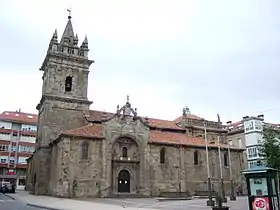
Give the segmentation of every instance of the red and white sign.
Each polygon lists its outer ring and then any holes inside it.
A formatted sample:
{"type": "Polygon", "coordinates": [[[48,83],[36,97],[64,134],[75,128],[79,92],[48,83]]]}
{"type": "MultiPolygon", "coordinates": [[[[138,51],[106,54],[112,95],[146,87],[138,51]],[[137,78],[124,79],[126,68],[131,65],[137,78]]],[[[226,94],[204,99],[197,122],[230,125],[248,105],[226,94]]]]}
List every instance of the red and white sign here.
{"type": "Polygon", "coordinates": [[[269,199],[267,198],[260,198],[256,197],[253,202],[252,204],[253,210],[270,210],[269,205],[269,199]]]}

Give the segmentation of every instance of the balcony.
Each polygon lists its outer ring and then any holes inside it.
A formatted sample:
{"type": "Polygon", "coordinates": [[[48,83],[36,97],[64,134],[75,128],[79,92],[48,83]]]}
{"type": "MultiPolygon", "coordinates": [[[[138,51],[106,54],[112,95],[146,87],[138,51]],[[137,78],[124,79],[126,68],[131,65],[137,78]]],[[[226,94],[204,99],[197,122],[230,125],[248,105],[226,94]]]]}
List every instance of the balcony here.
{"type": "Polygon", "coordinates": [[[20,140],[20,136],[17,136],[11,135],[10,140],[13,141],[19,141],[20,140]]]}
{"type": "Polygon", "coordinates": [[[137,156],[136,154],[132,157],[125,157],[114,155],[113,157],[113,161],[118,162],[123,162],[132,163],[136,163],[140,162],[140,158],[138,154],[137,156]]]}

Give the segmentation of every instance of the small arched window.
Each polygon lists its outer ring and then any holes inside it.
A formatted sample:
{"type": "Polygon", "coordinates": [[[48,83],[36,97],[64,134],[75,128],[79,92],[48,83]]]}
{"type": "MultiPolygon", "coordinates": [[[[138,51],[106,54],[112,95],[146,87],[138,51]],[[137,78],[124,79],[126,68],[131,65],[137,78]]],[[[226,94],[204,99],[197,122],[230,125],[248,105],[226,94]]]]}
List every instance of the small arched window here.
{"type": "Polygon", "coordinates": [[[71,76],[67,76],[65,82],[65,90],[66,92],[70,92],[72,89],[72,77],[71,76]]]}
{"type": "Polygon", "coordinates": [[[199,156],[198,151],[195,151],[194,154],[194,165],[198,165],[199,161],[199,156]]]}
{"type": "Polygon", "coordinates": [[[85,160],[88,159],[88,154],[89,146],[88,142],[84,141],[81,146],[81,159],[85,160]]]}
{"type": "Polygon", "coordinates": [[[123,158],[127,158],[128,154],[127,156],[127,147],[123,147],[122,150],[122,156],[123,158]]]}
{"type": "Polygon", "coordinates": [[[224,166],[228,166],[228,153],[224,153],[224,166]]]}
{"type": "Polygon", "coordinates": [[[165,148],[161,148],[160,153],[160,162],[161,164],[165,163],[165,148]]]}

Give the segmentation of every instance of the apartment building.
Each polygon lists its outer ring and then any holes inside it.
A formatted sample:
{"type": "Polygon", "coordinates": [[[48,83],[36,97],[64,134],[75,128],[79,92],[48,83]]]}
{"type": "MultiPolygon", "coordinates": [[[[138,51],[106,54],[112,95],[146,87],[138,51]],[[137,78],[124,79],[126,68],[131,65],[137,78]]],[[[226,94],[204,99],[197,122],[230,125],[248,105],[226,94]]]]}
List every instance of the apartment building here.
{"type": "Polygon", "coordinates": [[[37,127],[37,115],[32,114],[24,113],[20,111],[5,111],[0,114],[0,180],[7,181],[11,181],[16,183],[17,189],[21,189],[25,187],[26,178],[27,160],[30,156],[35,150],[36,135],[37,127]]]}
{"type": "Polygon", "coordinates": [[[244,158],[246,168],[251,168],[255,166],[259,160],[262,162],[263,158],[260,154],[260,144],[263,139],[263,132],[264,128],[269,127],[280,130],[280,124],[273,124],[264,122],[264,115],[258,115],[257,117],[251,116],[246,116],[241,120],[237,122],[232,123],[231,121],[227,122],[226,126],[228,130],[228,139],[234,143],[232,144],[239,148],[244,150],[244,158]]]}

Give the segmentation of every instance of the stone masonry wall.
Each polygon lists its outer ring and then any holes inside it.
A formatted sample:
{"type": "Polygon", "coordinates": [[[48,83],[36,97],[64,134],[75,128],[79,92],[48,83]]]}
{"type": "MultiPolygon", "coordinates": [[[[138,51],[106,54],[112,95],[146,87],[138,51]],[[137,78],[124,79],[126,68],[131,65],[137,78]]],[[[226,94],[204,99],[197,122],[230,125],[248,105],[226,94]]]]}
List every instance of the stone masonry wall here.
{"type": "MultiPolygon", "coordinates": [[[[117,193],[117,180],[118,172],[122,169],[128,170],[131,174],[131,192],[139,194],[143,196],[160,196],[162,192],[187,192],[192,195],[198,190],[206,191],[207,187],[206,183],[207,179],[206,158],[205,147],[190,147],[175,145],[166,145],[152,144],[148,143],[149,135],[147,128],[138,121],[127,121],[124,125],[122,119],[116,118],[105,123],[104,128],[105,139],[103,140],[68,138],[63,139],[58,143],[56,168],[53,163],[52,169],[57,171],[57,179],[52,178],[51,182],[54,190],[52,195],[68,197],[82,197],[89,196],[100,197],[109,196],[117,193]],[[88,160],[81,160],[81,146],[84,140],[89,143],[89,156],[88,160]],[[125,144],[128,149],[128,155],[129,159],[124,160],[121,156],[121,149],[125,144]],[[160,164],[160,149],[165,147],[165,163],[160,164]],[[194,151],[198,152],[198,165],[194,165],[194,151]],[[73,187],[75,182],[76,188],[73,187]]],[[[209,148],[209,157],[211,178],[213,182],[214,190],[219,190],[220,175],[219,158],[217,148],[209,148]]],[[[231,154],[233,175],[234,183],[239,183],[241,179],[240,169],[242,169],[240,151],[232,150],[231,154]]],[[[229,166],[225,166],[224,161],[224,154],[227,154],[227,149],[221,149],[221,155],[222,165],[225,187],[225,192],[228,196],[230,191],[229,178],[229,166]]],[[[53,147],[53,153],[54,157],[56,153],[53,147]]]]}
{"type": "MultiPolygon", "coordinates": [[[[151,154],[152,160],[151,164],[152,170],[150,171],[152,178],[152,194],[156,196],[160,195],[160,192],[187,192],[193,195],[196,190],[206,191],[208,186],[206,184],[207,178],[206,157],[205,148],[196,148],[172,146],[151,145],[151,154]],[[160,155],[160,148],[164,147],[166,152],[166,161],[162,165],[159,161],[160,155]],[[199,156],[199,164],[194,166],[194,152],[198,150],[199,156]]],[[[220,179],[219,161],[217,149],[211,149],[209,152],[209,157],[211,176],[215,185],[217,185],[216,189],[218,190],[218,183],[220,179]]],[[[239,157],[237,151],[231,153],[232,161],[233,178],[236,183],[240,183],[241,176],[240,171],[239,157]]],[[[229,180],[229,166],[224,166],[223,159],[222,159],[222,166],[225,184],[225,191],[228,195],[230,191],[229,180]]],[[[228,151],[222,150],[222,157],[224,153],[228,151]]]]}
{"type": "MultiPolygon", "coordinates": [[[[51,186],[50,176],[55,177],[49,162],[51,158],[53,151],[48,145],[57,138],[60,131],[72,129],[85,125],[84,115],[89,111],[89,107],[90,103],[87,98],[89,65],[90,66],[92,62],[87,59],[87,57],[74,55],[70,53],[67,50],[63,53],[55,48],[48,52],[41,68],[43,72],[43,77],[42,97],[40,102],[37,107],[39,112],[37,140],[38,143],[36,159],[33,174],[36,174],[35,194],[44,194],[54,193],[50,186],[51,186]],[[68,76],[72,76],[71,91],[65,91],[65,81],[68,76]]],[[[65,153],[65,146],[64,148],[63,153],[65,153]]]]}
{"type": "Polygon", "coordinates": [[[62,138],[62,140],[57,144],[58,150],[57,156],[58,160],[54,166],[53,171],[57,171],[57,178],[55,178],[55,174],[52,178],[52,195],[60,197],[80,197],[91,196],[98,197],[100,190],[100,183],[102,163],[101,152],[102,147],[101,146],[102,142],[100,140],[78,139],[62,138]],[[88,159],[84,160],[81,159],[81,152],[82,146],[83,141],[88,141],[89,145],[89,155],[88,159]]]}

